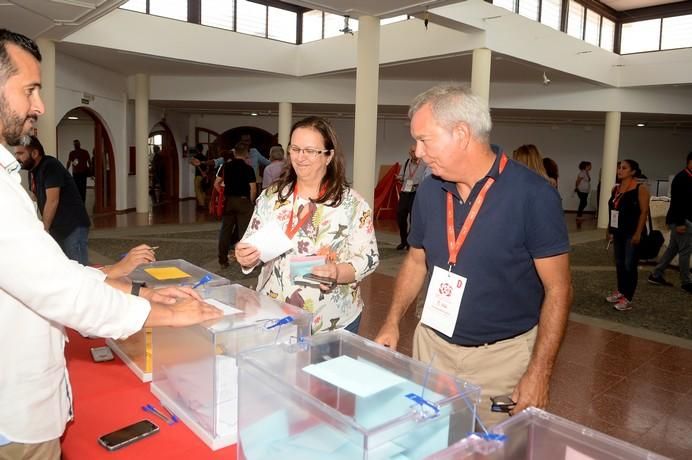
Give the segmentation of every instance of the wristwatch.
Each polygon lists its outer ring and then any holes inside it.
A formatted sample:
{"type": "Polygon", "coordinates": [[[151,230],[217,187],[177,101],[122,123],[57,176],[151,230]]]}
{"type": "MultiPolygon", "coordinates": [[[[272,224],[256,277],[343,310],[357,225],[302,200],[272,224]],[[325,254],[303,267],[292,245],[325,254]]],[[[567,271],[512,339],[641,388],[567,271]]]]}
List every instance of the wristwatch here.
{"type": "Polygon", "coordinates": [[[139,296],[139,295],[141,288],[146,287],[146,283],[144,282],[139,282],[133,281],[135,282],[132,282],[131,294],[135,296],[139,296]]]}

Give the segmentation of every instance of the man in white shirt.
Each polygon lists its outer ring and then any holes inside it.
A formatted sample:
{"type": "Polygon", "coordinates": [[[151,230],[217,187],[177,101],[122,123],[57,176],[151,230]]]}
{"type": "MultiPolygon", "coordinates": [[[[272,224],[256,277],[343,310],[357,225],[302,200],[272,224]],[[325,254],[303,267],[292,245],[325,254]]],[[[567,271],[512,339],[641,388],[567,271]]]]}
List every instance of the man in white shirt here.
{"type": "Polygon", "coordinates": [[[142,291],[139,298],[120,291],[130,291],[131,285],[122,281],[106,280],[106,274],[68,259],[43,227],[26,192],[20,183],[19,164],[3,144],[14,146],[28,133],[45,108],[40,97],[40,53],[35,43],[24,36],[0,28],[0,216],[3,220],[0,230],[0,352],[0,459],[27,459],[56,460],[60,458],[60,438],[68,421],[73,417],[71,391],[64,357],[65,325],[93,336],[124,338],[146,326],[184,326],[220,316],[219,311],[201,301],[193,291],[173,288],[163,292],[142,291]]]}

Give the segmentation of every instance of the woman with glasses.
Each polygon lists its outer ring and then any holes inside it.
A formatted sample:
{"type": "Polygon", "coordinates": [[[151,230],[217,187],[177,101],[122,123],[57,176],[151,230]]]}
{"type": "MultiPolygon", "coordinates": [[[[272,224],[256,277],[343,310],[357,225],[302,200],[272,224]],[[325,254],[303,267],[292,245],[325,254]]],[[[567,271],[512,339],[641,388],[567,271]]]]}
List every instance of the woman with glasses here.
{"type": "Polygon", "coordinates": [[[279,179],[261,193],[247,231],[235,249],[236,259],[247,274],[260,264],[260,250],[245,240],[271,222],[278,223],[292,243],[292,249],[263,265],[258,281],[257,290],[273,298],[301,307],[313,313],[312,333],[317,333],[342,328],[357,333],[363,306],[359,285],[364,278],[375,270],[379,262],[379,257],[370,208],[363,198],[349,186],[346,180],[343,155],[333,128],[328,121],[319,117],[309,117],[298,122],[292,127],[287,161],[279,179]],[[306,272],[323,278],[315,284],[305,283],[306,272]]]}

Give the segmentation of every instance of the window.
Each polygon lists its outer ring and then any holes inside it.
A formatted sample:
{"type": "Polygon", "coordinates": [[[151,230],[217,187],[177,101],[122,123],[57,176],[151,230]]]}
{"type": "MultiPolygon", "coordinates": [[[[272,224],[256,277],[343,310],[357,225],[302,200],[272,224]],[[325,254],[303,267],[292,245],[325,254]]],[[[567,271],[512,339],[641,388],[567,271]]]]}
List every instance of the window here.
{"type": "Polygon", "coordinates": [[[188,19],[188,9],[187,0],[149,0],[149,14],[185,21],[188,19]]]}
{"type": "Polygon", "coordinates": [[[663,18],[661,41],[661,49],[670,49],[688,47],[692,47],[692,15],[663,18]]]}
{"type": "Polygon", "coordinates": [[[314,10],[303,13],[302,42],[305,43],[322,39],[322,11],[314,10]]]}
{"type": "Polygon", "coordinates": [[[380,24],[382,26],[398,22],[405,21],[408,19],[408,15],[401,15],[392,17],[389,18],[381,19],[380,24]]]}
{"type": "Polygon", "coordinates": [[[256,3],[246,0],[237,0],[237,31],[239,32],[262,37],[266,37],[267,6],[256,3]]]}
{"type": "Polygon", "coordinates": [[[607,50],[612,52],[614,48],[615,22],[604,17],[603,16],[601,26],[601,34],[600,47],[607,50]]]}
{"type": "Polygon", "coordinates": [[[120,6],[120,8],[137,12],[146,13],[146,6],[147,0],[129,0],[124,4],[120,6]]]}
{"type": "Polygon", "coordinates": [[[583,38],[584,20],[584,15],[585,7],[573,0],[569,0],[568,18],[567,31],[568,35],[581,39],[583,38]]]}
{"type": "Polygon", "coordinates": [[[201,0],[201,24],[229,30],[234,30],[234,2],[226,0],[201,0]]]}
{"type": "Polygon", "coordinates": [[[541,15],[540,22],[554,29],[559,30],[561,25],[561,20],[562,0],[542,0],[541,15]]]}
{"type": "MultiPolygon", "coordinates": [[[[324,38],[327,38],[341,35],[344,33],[339,30],[344,28],[344,17],[339,15],[334,14],[325,12],[324,15],[324,38]]],[[[349,27],[353,29],[353,25],[351,24],[354,20],[349,20],[349,27]]]]}
{"type": "Polygon", "coordinates": [[[641,52],[658,50],[660,45],[659,41],[660,37],[661,19],[648,20],[622,24],[621,37],[621,54],[641,52]]]}
{"type": "Polygon", "coordinates": [[[540,0],[519,0],[519,9],[518,13],[522,16],[526,17],[535,21],[538,21],[539,17],[539,8],[540,0]]]}
{"type": "Polygon", "coordinates": [[[493,4],[497,6],[501,7],[513,12],[515,11],[515,0],[493,0],[493,4]]]}
{"type": "Polygon", "coordinates": [[[600,26],[601,16],[597,13],[587,8],[586,17],[584,39],[586,42],[599,47],[600,30],[600,26]]]}
{"type": "Polygon", "coordinates": [[[268,7],[268,21],[267,34],[268,38],[289,42],[295,44],[297,39],[297,13],[273,7],[268,7]]]}

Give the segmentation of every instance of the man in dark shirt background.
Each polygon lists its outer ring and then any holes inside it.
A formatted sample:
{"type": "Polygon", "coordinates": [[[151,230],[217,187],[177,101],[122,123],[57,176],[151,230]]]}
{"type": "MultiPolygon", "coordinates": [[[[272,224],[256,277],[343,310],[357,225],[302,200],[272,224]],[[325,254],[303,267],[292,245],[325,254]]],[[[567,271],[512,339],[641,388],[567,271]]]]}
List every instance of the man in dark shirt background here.
{"type": "Polygon", "coordinates": [[[253,212],[257,191],[256,175],[252,167],[248,164],[249,154],[248,146],[243,143],[239,143],[232,153],[232,158],[223,165],[216,179],[217,184],[223,183],[225,202],[219,241],[218,254],[219,265],[223,268],[228,267],[228,255],[234,234],[240,237],[245,233],[253,212]]]}
{"type": "Polygon", "coordinates": [[[89,153],[85,150],[81,148],[79,139],[73,140],[74,150],[70,152],[66,165],[66,169],[72,168],[72,174],[83,203],[85,202],[86,194],[86,182],[91,170],[91,159],[89,153]]]}
{"type": "Polygon", "coordinates": [[[57,159],[51,156],[46,156],[42,144],[35,136],[28,136],[26,144],[16,147],[15,155],[22,168],[29,171],[30,183],[31,190],[36,197],[39,209],[43,219],[44,227],[58,243],[67,257],[84,265],[88,265],[88,248],[87,244],[90,221],[74,179],[57,159]]]}
{"type": "Polygon", "coordinates": [[[666,286],[672,286],[672,283],[665,280],[663,273],[677,253],[678,254],[681,285],[681,288],[689,293],[692,293],[692,277],[690,273],[690,256],[692,252],[692,151],[687,156],[686,168],[679,172],[674,178],[671,184],[670,205],[666,218],[666,223],[671,229],[669,246],[648,279],[649,283],[666,286]]]}

